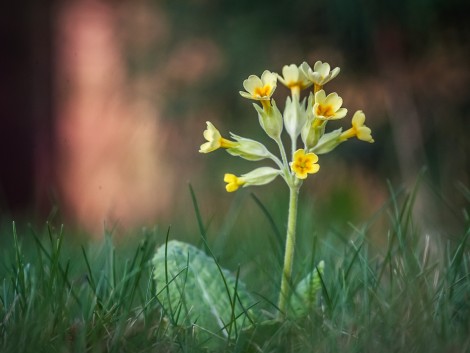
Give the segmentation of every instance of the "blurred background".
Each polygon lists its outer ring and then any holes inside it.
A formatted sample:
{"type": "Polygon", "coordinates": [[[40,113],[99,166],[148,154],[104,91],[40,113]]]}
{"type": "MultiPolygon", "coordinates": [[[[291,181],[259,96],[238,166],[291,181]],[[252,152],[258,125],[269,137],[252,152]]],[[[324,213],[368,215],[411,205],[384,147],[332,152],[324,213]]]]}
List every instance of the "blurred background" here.
{"type": "MultiPolygon", "coordinates": [[[[108,228],[124,234],[135,227],[173,224],[177,231],[185,232],[186,225],[198,237],[188,184],[193,187],[204,216],[218,224],[227,219],[261,217],[249,195],[252,191],[268,208],[285,210],[288,191],[280,179],[272,185],[226,194],[223,173],[243,174],[261,165],[228,156],[223,150],[205,156],[198,153],[206,120],[212,121],[224,136],[231,132],[270,143],[262,134],[253,105],[238,94],[243,80],[251,74],[259,75],[266,69],[280,73],[283,65],[321,60],[341,68],[341,75],[325,88],[339,93],[350,113],[343,121],[330,123],[329,128],[348,127],[353,111],[363,109],[376,142],[372,145],[353,140],[320,159],[321,172],[306,181],[302,201],[322,228],[370,219],[389,198],[389,186],[410,188],[422,170],[426,170],[416,206],[423,223],[432,228],[450,226],[466,200],[461,189],[469,185],[470,170],[468,128],[470,113],[470,40],[469,2],[454,0],[433,0],[380,2],[352,0],[284,1],[147,0],[109,1],[87,0],[11,2],[0,11],[0,116],[0,210],[5,220],[26,218],[31,223],[54,219],[98,237],[108,228]],[[444,214],[439,205],[450,203],[456,214],[444,214]]],[[[274,96],[283,108],[287,89],[279,85],[274,96]]]]}

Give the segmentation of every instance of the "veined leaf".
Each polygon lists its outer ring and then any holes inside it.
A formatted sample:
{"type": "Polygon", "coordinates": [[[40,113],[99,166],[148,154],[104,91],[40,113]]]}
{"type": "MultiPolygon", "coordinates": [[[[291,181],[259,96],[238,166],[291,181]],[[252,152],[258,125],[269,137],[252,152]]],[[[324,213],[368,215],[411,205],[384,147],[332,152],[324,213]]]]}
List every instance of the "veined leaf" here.
{"type": "Polygon", "coordinates": [[[206,255],[205,253],[194,246],[183,242],[172,240],[158,248],[152,260],[154,267],[154,280],[156,281],[157,297],[170,321],[177,326],[202,328],[196,333],[209,332],[218,336],[226,338],[240,329],[250,324],[254,317],[254,309],[255,301],[247,290],[244,284],[235,276],[227,270],[220,268],[215,259],[206,255]]]}

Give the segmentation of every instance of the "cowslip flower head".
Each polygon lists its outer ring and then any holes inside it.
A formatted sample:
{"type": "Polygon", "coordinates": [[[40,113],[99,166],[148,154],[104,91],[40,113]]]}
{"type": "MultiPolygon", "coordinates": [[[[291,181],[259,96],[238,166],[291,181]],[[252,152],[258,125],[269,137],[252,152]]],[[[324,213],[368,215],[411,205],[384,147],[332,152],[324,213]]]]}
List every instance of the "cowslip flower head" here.
{"type": "MultiPolygon", "coordinates": [[[[312,83],[307,77],[302,69],[294,64],[289,65],[285,65],[282,70],[282,76],[278,75],[279,81],[291,90],[293,94],[299,94],[301,90],[305,89],[312,85],[312,83]]],[[[307,63],[303,63],[303,65],[307,63]]]]}
{"type": "Polygon", "coordinates": [[[251,75],[243,81],[243,86],[247,92],[241,91],[239,92],[242,97],[254,100],[265,101],[270,99],[277,86],[277,75],[267,70],[265,70],[261,76],[261,78],[255,75],[251,75]]]}
{"type": "Polygon", "coordinates": [[[308,79],[312,81],[317,87],[321,87],[330,81],[338,75],[340,71],[340,67],[337,67],[332,70],[329,64],[325,62],[317,61],[314,65],[313,69],[309,67],[305,66],[303,67],[306,72],[304,72],[308,79]]]}
{"type": "Polygon", "coordinates": [[[233,174],[228,173],[224,175],[224,182],[227,182],[226,189],[227,192],[233,192],[237,190],[241,187],[245,187],[255,185],[264,185],[274,180],[281,172],[280,170],[274,168],[268,167],[260,167],[248,173],[244,174],[239,177],[233,174]]]}
{"type": "Polygon", "coordinates": [[[360,140],[371,143],[375,142],[371,134],[371,129],[365,126],[365,114],[360,110],[353,115],[352,121],[352,127],[343,133],[342,133],[340,137],[342,141],[343,141],[355,136],[360,140]]]}
{"type": "Polygon", "coordinates": [[[208,141],[200,146],[199,153],[208,153],[216,150],[220,148],[232,148],[237,146],[237,142],[231,141],[226,139],[222,137],[220,133],[211,122],[207,121],[207,129],[203,133],[204,138],[208,141]]]}
{"type": "Polygon", "coordinates": [[[298,149],[293,156],[293,160],[290,165],[292,170],[295,174],[297,178],[302,179],[306,179],[308,174],[313,174],[318,172],[320,168],[319,164],[315,164],[318,160],[318,156],[314,153],[305,153],[305,149],[298,149]]]}
{"type": "Polygon", "coordinates": [[[331,93],[326,96],[325,90],[321,90],[315,93],[315,102],[313,106],[313,113],[316,118],[322,120],[335,120],[343,118],[347,113],[347,108],[340,108],[343,102],[342,98],[338,96],[336,92],[331,93]]]}

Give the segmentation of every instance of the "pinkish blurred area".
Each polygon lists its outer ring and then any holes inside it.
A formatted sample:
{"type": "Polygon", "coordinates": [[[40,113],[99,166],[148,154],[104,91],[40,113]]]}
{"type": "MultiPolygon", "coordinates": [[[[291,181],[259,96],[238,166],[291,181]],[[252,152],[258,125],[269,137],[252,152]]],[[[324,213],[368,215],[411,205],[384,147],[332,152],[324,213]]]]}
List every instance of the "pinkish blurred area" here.
{"type": "Polygon", "coordinates": [[[163,211],[171,199],[172,171],[162,159],[162,146],[158,139],[158,124],[159,112],[147,101],[139,97],[127,77],[118,29],[116,9],[103,3],[87,1],[65,3],[59,13],[57,27],[57,71],[56,75],[57,119],[55,134],[57,138],[57,168],[58,188],[64,213],[95,234],[105,227],[114,227],[116,222],[124,227],[148,221],[163,211]]]}
{"type": "MultiPolygon", "coordinates": [[[[206,39],[194,39],[185,41],[174,49],[163,67],[158,67],[144,75],[129,77],[125,60],[123,46],[127,44],[136,50],[143,49],[150,43],[164,42],[170,30],[163,12],[149,10],[142,5],[125,4],[117,6],[95,1],[73,1],[62,4],[57,17],[56,38],[57,57],[55,78],[56,114],[57,121],[55,129],[57,155],[56,164],[57,187],[62,211],[67,218],[77,223],[93,234],[100,234],[104,228],[127,228],[151,223],[160,218],[169,216],[168,211],[172,208],[179,185],[175,184],[177,175],[186,174],[188,162],[182,153],[180,157],[175,150],[181,148],[184,137],[180,135],[184,128],[173,136],[171,130],[178,127],[161,122],[163,100],[178,86],[193,84],[209,72],[216,70],[220,67],[220,55],[214,43],[206,39]],[[127,32],[125,26],[131,27],[127,32]]],[[[197,139],[200,134],[196,133],[190,139],[197,139]]]]}
{"type": "MultiPolygon", "coordinates": [[[[322,60],[341,67],[341,75],[328,88],[339,93],[350,113],[362,108],[376,140],[374,146],[354,142],[322,160],[322,173],[305,187],[325,211],[336,190],[344,190],[355,203],[345,218],[357,213],[366,218],[388,199],[387,179],[396,185],[412,185],[423,166],[428,166],[429,178],[440,192],[451,195],[459,205],[463,197],[455,191],[455,183],[469,185],[469,144],[467,136],[470,73],[466,35],[470,32],[463,22],[445,20],[455,13],[443,4],[422,8],[417,4],[406,8],[408,18],[394,16],[394,7],[385,3],[373,9],[357,7],[354,13],[347,13],[347,2],[308,4],[297,0],[287,9],[271,3],[190,1],[186,2],[73,0],[48,2],[43,6],[35,2],[14,6],[5,16],[0,33],[9,40],[3,64],[0,109],[5,116],[0,149],[0,208],[3,213],[34,213],[42,221],[55,205],[60,211],[61,219],[98,237],[107,229],[127,230],[145,225],[166,224],[179,220],[178,215],[193,212],[187,186],[188,181],[193,183],[210,215],[227,208],[233,198],[225,196],[222,177],[225,172],[245,173],[254,167],[224,157],[223,152],[205,157],[197,153],[206,121],[211,120],[225,136],[230,131],[263,140],[252,105],[237,94],[248,74],[260,74],[265,69],[280,72],[285,64],[322,60]],[[333,7],[323,18],[310,19],[324,7],[333,7]],[[283,22],[267,20],[282,16],[283,22]],[[337,22],[331,28],[331,15],[337,22]]],[[[417,202],[430,214],[439,214],[424,193],[417,202]]],[[[280,85],[274,95],[282,108],[286,91],[280,85]]],[[[346,119],[330,128],[347,127],[350,121],[346,119]]],[[[329,206],[336,210],[343,200],[329,206]]]]}

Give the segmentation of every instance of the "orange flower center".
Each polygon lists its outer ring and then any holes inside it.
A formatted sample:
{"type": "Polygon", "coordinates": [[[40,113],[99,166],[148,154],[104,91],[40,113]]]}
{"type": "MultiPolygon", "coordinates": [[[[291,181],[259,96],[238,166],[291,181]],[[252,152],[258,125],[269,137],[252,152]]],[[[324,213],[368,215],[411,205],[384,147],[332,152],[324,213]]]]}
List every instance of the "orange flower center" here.
{"type": "Polygon", "coordinates": [[[269,95],[271,91],[271,86],[267,84],[265,86],[261,87],[257,87],[254,91],[254,96],[257,97],[262,97],[269,96],[269,95]]]}
{"type": "Polygon", "coordinates": [[[327,118],[334,116],[335,113],[332,106],[330,105],[323,105],[319,104],[316,110],[316,115],[319,116],[323,116],[327,118]]]}
{"type": "Polygon", "coordinates": [[[302,157],[298,157],[295,164],[296,169],[298,169],[303,172],[306,170],[304,169],[308,169],[310,168],[309,164],[309,159],[307,158],[302,157]]]}

